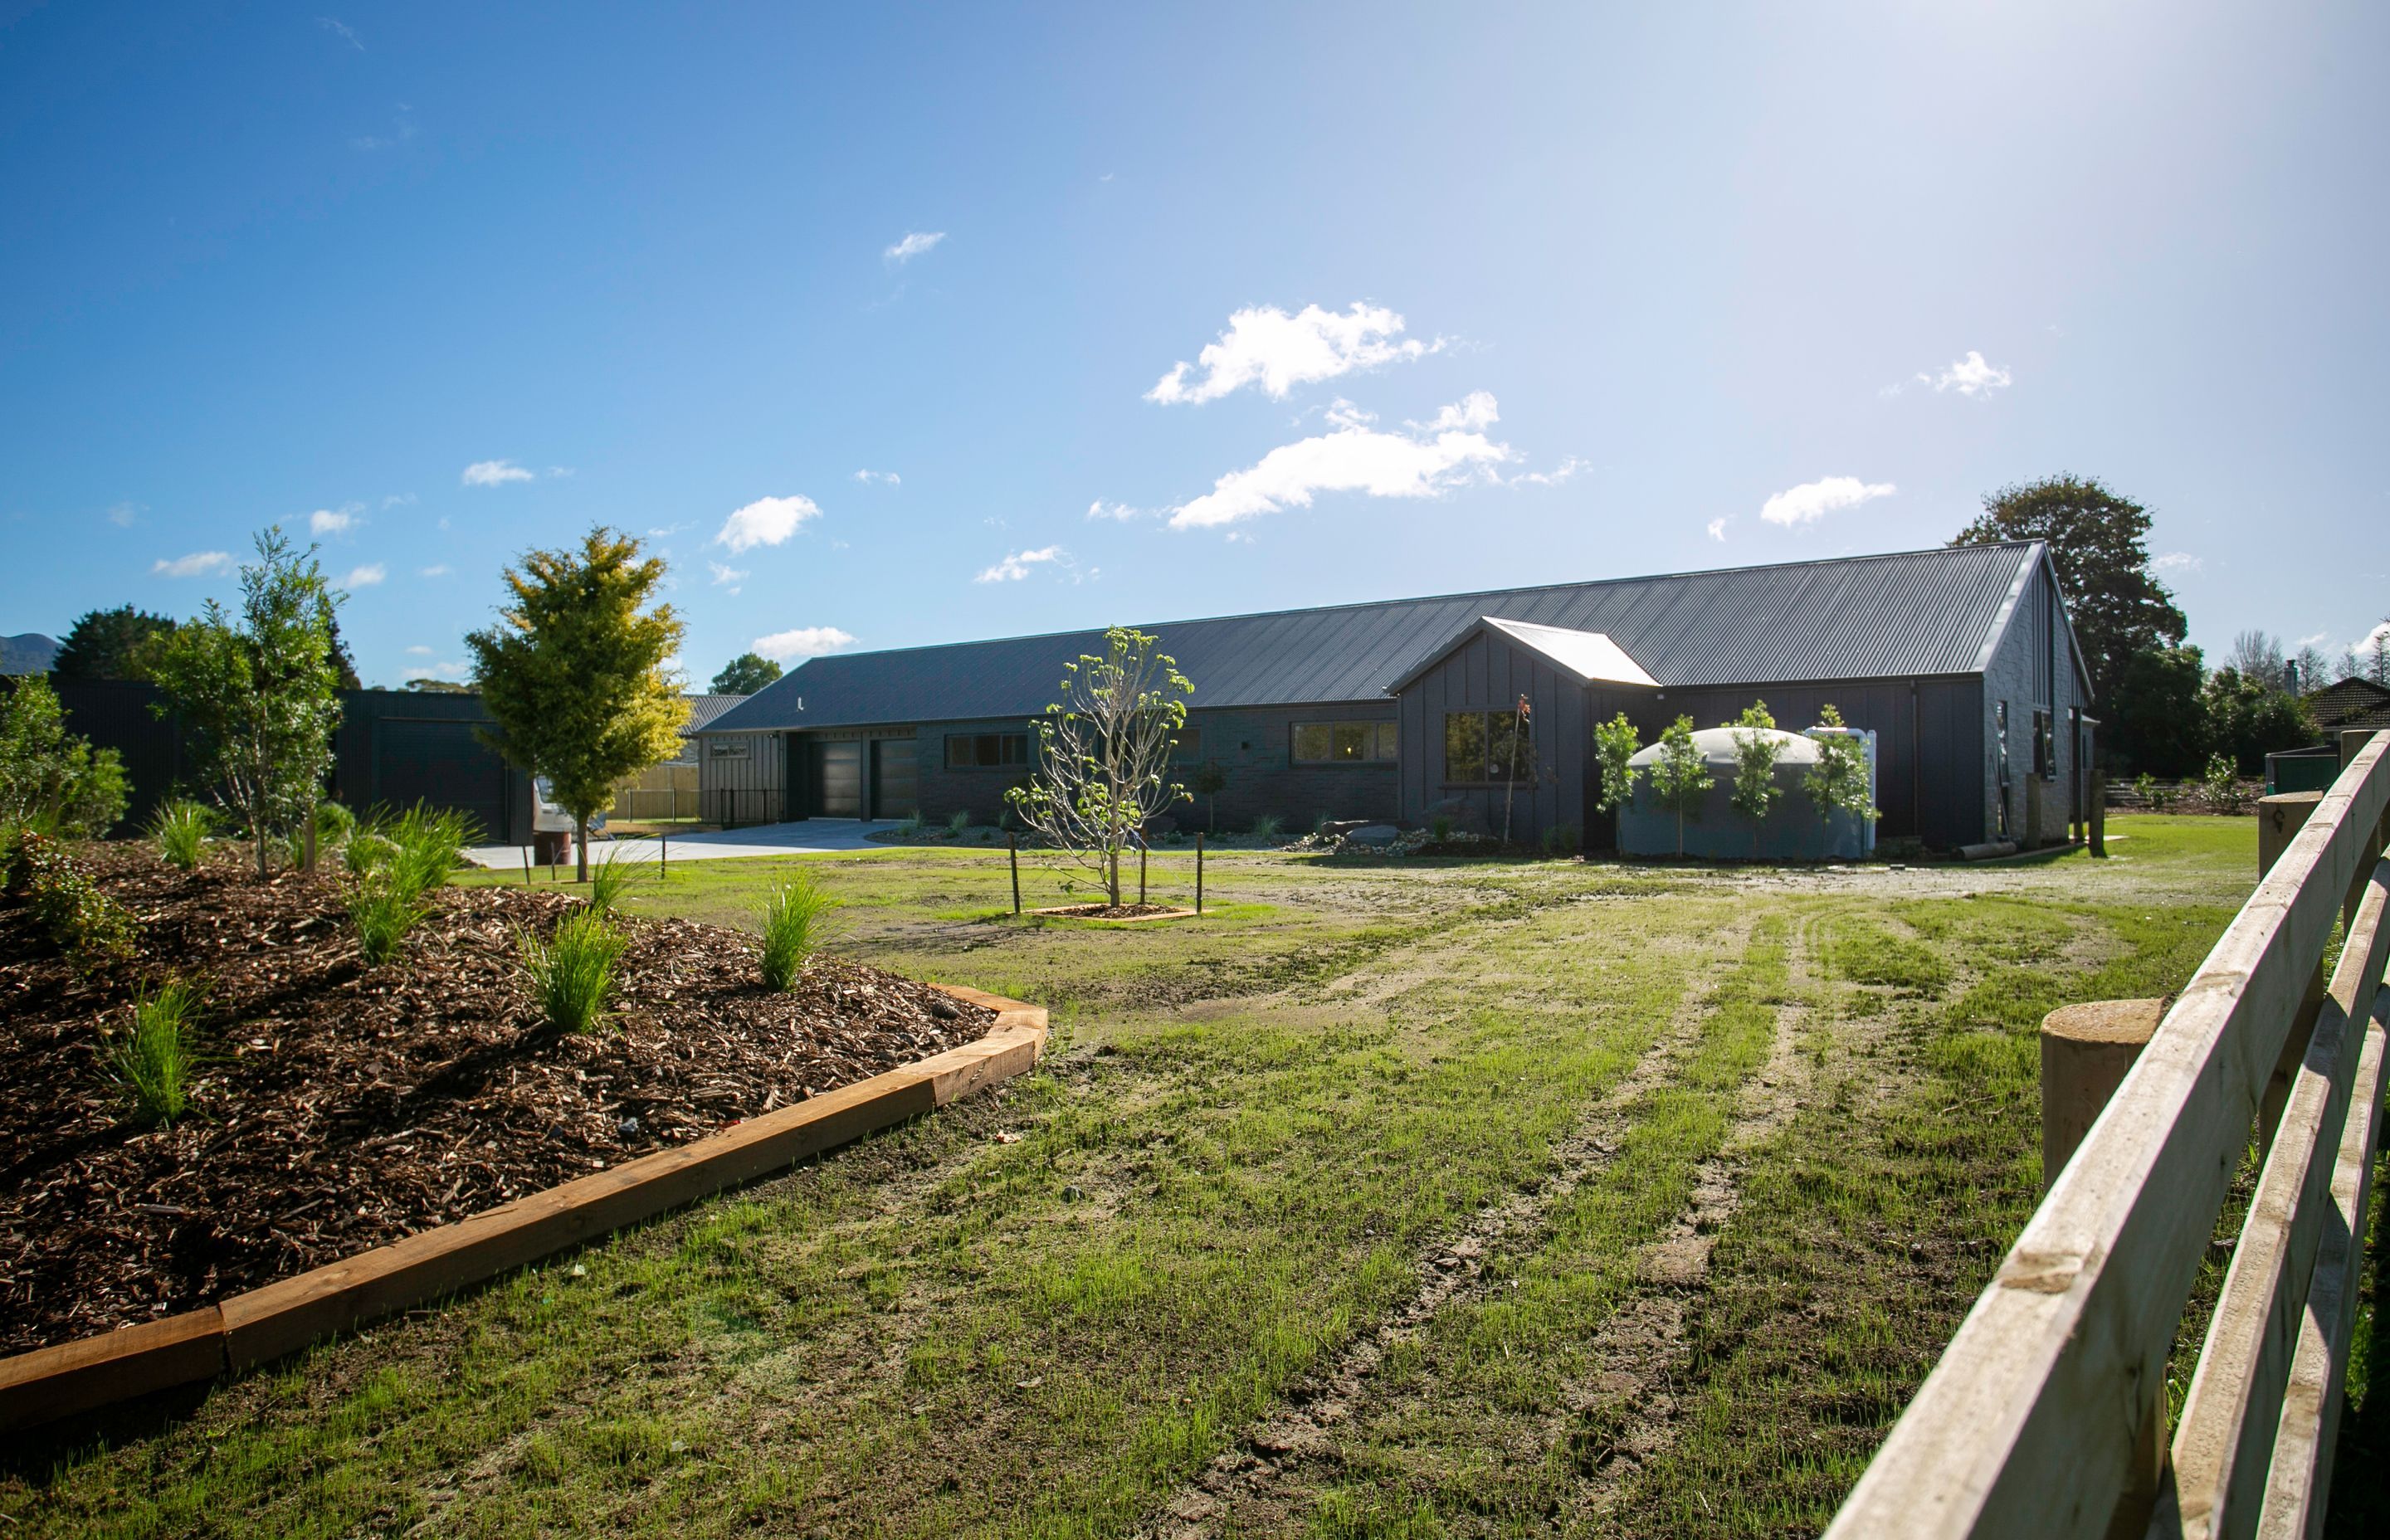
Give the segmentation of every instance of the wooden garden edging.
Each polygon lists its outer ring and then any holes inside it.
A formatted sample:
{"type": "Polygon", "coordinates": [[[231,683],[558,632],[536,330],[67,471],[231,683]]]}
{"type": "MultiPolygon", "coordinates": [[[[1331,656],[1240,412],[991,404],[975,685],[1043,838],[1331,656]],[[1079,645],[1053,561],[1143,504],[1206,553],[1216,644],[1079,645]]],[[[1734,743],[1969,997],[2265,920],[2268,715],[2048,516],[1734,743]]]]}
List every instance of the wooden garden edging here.
{"type": "Polygon", "coordinates": [[[2344,755],[2345,767],[2158,1025],[1834,1521],[1828,1540],[1899,1536],[2312,1535],[2320,1533],[2364,1244],[2368,1178],[2381,1123],[2390,991],[2381,987],[2390,943],[2390,861],[2381,860],[2390,814],[2390,733],[2375,733],[2344,755]],[[2196,1272],[2260,1110],[2266,1160],[2170,1445],[2165,1367],[2196,1272]],[[2346,939],[2328,985],[2319,967],[2335,922],[2346,917],[2346,939]]]}
{"type": "Polygon", "coordinates": [[[1023,1072],[1034,1065],[1047,1039],[1046,1009],[963,986],[937,985],[944,994],[998,1013],[986,1036],[969,1044],[781,1109],[685,1147],[662,1150],[233,1297],[201,1310],[0,1359],[0,1430],[25,1428],[135,1396],[262,1364],[347,1329],[431,1300],[706,1196],[756,1179],[1023,1072]]]}

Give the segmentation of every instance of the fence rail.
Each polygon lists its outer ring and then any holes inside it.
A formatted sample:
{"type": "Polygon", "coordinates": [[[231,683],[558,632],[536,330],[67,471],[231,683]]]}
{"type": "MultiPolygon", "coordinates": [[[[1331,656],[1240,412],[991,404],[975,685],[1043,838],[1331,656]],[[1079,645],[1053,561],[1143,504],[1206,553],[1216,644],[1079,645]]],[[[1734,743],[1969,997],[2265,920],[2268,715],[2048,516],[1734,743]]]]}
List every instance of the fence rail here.
{"type": "Polygon", "coordinates": [[[1835,1520],[1829,1540],[1900,1536],[2306,1535],[2319,1534],[2356,1301],[2371,1165],[2381,1121],[2390,992],[2380,989],[2390,936],[2390,863],[2381,860],[2390,803],[2390,732],[2364,740],[2162,1020],[1835,1520]],[[2261,1108],[2264,1165],[2172,1442],[2166,1439],[2165,1367],[2195,1277],[2261,1108]],[[2320,968],[2336,921],[2347,918],[2346,937],[2328,984],[2320,968]]]}

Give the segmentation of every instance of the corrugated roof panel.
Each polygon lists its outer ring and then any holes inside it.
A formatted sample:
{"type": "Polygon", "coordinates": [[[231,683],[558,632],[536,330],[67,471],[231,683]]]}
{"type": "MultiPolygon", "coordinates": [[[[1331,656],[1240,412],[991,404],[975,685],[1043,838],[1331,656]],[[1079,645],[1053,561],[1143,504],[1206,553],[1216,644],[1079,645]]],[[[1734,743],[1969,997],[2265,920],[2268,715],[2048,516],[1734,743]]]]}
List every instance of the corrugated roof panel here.
{"type": "MultiPolygon", "coordinates": [[[[1288,705],[1370,699],[1472,620],[1486,615],[1608,635],[1664,687],[1898,677],[1973,673],[2007,596],[2032,557],[2033,545],[2013,543],[1446,596],[1145,625],[1195,685],[1197,707],[1288,705]]],[[[1102,631],[1087,631],[814,659],[707,725],[718,732],[1034,716],[1054,697],[1067,661],[1102,649],[1102,631]]]]}

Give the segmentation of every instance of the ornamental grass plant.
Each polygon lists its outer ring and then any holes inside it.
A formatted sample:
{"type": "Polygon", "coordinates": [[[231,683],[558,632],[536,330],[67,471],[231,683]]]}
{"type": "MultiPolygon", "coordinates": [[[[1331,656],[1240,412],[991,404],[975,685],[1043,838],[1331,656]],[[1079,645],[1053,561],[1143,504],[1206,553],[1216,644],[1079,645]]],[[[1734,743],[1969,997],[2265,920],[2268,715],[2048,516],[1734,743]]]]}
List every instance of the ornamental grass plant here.
{"type": "Polygon", "coordinates": [[[546,1025],[559,1032],[582,1034],[606,1022],[618,964],[627,945],[627,937],[600,911],[586,907],[559,920],[550,939],[545,943],[524,932],[518,943],[533,997],[546,1025]]]}
{"type": "Polygon", "coordinates": [[[135,999],[133,1032],[116,1048],[110,1059],[118,1076],[133,1096],[136,1119],[148,1126],[166,1127],[183,1115],[188,1102],[188,1085],[195,1060],[190,1032],[203,992],[196,984],[172,980],[135,999]]]}
{"type": "Polygon", "coordinates": [[[761,975],[766,988],[779,994],[791,988],[803,972],[805,963],[827,939],[830,914],[838,903],[810,872],[803,871],[766,896],[758,910],[762,938],[761,975]]]}

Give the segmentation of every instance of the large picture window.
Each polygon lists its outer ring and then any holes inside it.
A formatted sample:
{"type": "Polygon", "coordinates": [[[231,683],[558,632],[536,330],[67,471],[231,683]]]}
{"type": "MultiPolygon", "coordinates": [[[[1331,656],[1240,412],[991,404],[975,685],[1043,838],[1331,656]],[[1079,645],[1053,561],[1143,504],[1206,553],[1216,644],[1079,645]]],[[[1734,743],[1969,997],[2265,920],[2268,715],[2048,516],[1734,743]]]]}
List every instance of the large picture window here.
{"type": "Polygon", "coordinates": [[[994,768],[1025,766],[1029,762],[1027,735],[1023,733],[949,735],[944,738],[944,765],[946,769],[994,768]]]}
{"type": "Polygon", "coordinates": [[[1459,784],[1526,782],[1536,779],[1536,760],[1531,723],[1522,724],[1513,711],[1448,712],[1446,721],[1446,777],[1459,784]]]}
{"type": "Polygon", "coordinates": [[[1389,722],[1330,723],[1294,723],[1291,734],[1291,760],[1302,764],[1390,763],[1397,758],[1397,724],[1389,722]]]}

